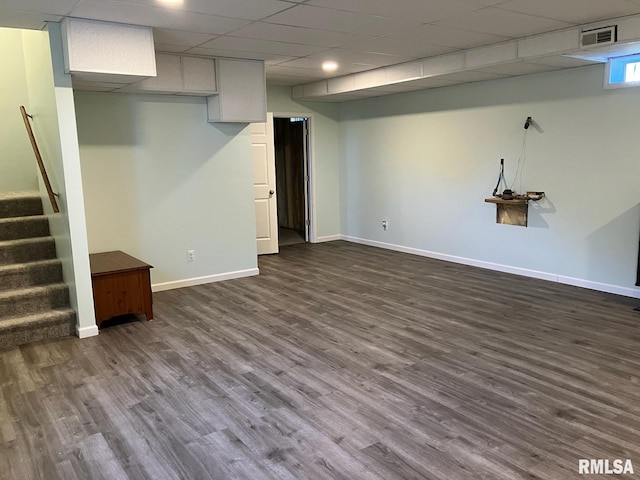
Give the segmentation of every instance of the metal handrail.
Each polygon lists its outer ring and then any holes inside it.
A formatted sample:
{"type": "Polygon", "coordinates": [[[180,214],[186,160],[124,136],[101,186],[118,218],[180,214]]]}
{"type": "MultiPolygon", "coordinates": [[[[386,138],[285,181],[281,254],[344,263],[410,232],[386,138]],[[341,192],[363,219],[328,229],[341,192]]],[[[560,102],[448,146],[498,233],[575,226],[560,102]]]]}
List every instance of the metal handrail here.
{"type": "Polygon", "coordinates": [[[53,191],[47,172],[35,138],[29,118],[34,118],[27,113],[24,106],[20,106],[20,109],[23,119],[36,159],[37,163],[45,185],[54,213],[59,213],[59,207],[56,199],[56,195],[53,191]]]}

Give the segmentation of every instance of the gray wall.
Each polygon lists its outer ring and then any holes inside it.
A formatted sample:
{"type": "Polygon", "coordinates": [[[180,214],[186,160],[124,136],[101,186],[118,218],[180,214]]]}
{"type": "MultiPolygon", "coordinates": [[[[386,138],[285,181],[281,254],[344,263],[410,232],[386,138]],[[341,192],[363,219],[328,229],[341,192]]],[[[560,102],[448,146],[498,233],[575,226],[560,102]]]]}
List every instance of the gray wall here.
{"type": "Polygon", "coordinates": [[[292,100],[290,87],[282,86],[269,86],[267,90],[267,107],[269,112],[295,114],[308,114],[312,116],[312,152],[314,170],[312,174],[312,180],[315,184],[316,197],[315,202],[316,206],[315,211],[316,241],[320,242],[334,239],[341,234],[341,220],[340,161],[339,139],[340,135],[339,108],[336,104],[313,102],[298,103],[292,100]]]}
{"type": "Polygon", "coordinates": [[[637,116],[640,109],[639,89],[603,90],[603,67],[597,66],[515,78],[444,88],[347,103],[341,106],[341,157],[344,186],[342,206],[343,233],[356,240],[440,258],[637,296],[639,291],[634,286],[640,219],[640,162],[637,135],[637,116]],[[497,177],[500,157],[506,159],[508,181],[512,179],[522,143],[524,118],[531,115],[541,129],[530,128],[522,190],[545,190],[548,198],[530,206],[529,228],[495,224],[496,207],[482,201],[492,193],[497,177]],[[380,225],[385,218],[391,227],[385,232],[380,225]]]}
{"type": "Polygon", "coordinates": [[[0,192],[7,191],[38,191],[38,181],[36,169],[36,162],[19,109],[22,104],[28,108],[29,104],[29,97],[23,47],[23,31],[16,29],[0,28],[0,62],[2,66],[2,74],[0,74],[0,149],[1,153],[0,168],[0,192]]]}
{"type": "Polygon", "coordinates": [[[250,130],[245,125],[215,124],[207,123],[205,98],[76,92],[76,107],[89,245],[90,253],[122,250],[153,265],[152,283],[163,287],[180,286],[180,282],[246,271],[257,267],[250,130]],[[187,262],[187,250],[196,250],[196,262],[187,262]]]}
{"type": "Polygon", "coordinates": [[[88,253],[85,216],[83,200],[73,95],[70,76],[64,73],[60,24],[48,23],[48,32],[22,31],[29,100],[28,109],[33,116],[33,126],[54,191],[59,194],[58,201],[60,213],[54,214],[42,184],[40,188],[44,208],[49,217],[51,235],[55,238],[57,255],[62,263],[64,282],[69,285],[71,305],[78,314],[77,333],[81,338],[98,334],[95,319],[88,253]]]}

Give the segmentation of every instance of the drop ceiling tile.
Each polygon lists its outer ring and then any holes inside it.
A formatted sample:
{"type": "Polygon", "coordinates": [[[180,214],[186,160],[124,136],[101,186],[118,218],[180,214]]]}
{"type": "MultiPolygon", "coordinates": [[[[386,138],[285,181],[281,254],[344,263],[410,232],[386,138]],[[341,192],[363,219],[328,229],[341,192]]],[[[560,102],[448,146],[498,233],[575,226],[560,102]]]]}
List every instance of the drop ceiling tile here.
{"type": "Polygon", "coordinates": [[[576,24],[588,23],[612,18],[640,13],[640,3],[635,4],[625,0],[582,0],[576,1],[540,0],[511,0],[499,5],[498,8],[520,13],[555,19],[576,24]]]}
{"type": "Polygon", "coordinates": [[[287,67],[279,65],[266,67],[267,74],[282,75],[293,76],[301,78],[305,78],[307,82],[309,81],[326,78],[330,77],[332,75],[325,72],[320,69],[302,68],[287,67]]]}
{"type": "MultiPolygon", "coordinates": [[[[323,61],[319,59],[307,58],[297,58],[289,61],[285,63],[281,63],[280,66],[286,67],[303,68],[309,69],[322,70],[322,65],[323,61]]],[[[337,76],[369,70],[376,67],[373,66],[355,63],[348,63],[340,62],[337,70],[331,73],[331,76],[337,76]]]]}
{"type": "Polygon", "coordinates": [[[55,22],[59,22],[62,20],[62,16],[17,11],[9,9],[0,8],[0,27],[17,28],[39,30],[43,28],[47,21],[55,22]]]}
{"type": "Polygon", "coordinates": [[[111,87],[107,87],[96,85],[86,84],[88,85],[73,86],[73,90],[78,91],[104,92],[111,92],[117,90],[117,88],[111,87]]]}
{"type": "Polygon", "coordinates": [[[272,85],[290,85],[290,86],[303,84],[310,81],[308,78],[276,74],[271,74],[267,72],[267,84],[272,85]]]}
{"type": "Polygon", "coordinates": [[[468,68],[479,68],[483,66],[512,62],[517,60],[517,41],[512,41],[510,42],[471,49],[464,52],[465,58],[465,66],[468,68]]]}
{"type": "Polygon", "coordinates": [[[402,63],[413,60],[415,58],[405,56],[391,55],[342,49],[332,49],[308,56],[317,59],[335,61],[339,63],[343,62],[347,63],[362,64],[379,67],[402,63]]]}
{"type": "Polygon", "coordinates": [[[466,71],[462,72],[458,72],[444,75],[440,77],[437,77],[437,79],[446,80],[450,80],[457,83],[467,83],[499,79],[508,77],[509,75],[495,73],[491,72],[473,71],[466,71]]]}
{"type": "MultiPolygon", "coordinates": [[[[258,20],[272,15],[286,9],[291,8],[292,4],[286,1],[274,0],[183,0],[182,5],[169,6],[165,6],[166,9],[177,10],[234,18],[253,20],[258,20]]],[[[124,3],[152,6],[158,7],[158,0],[118,0],[124,3]]]]}
{"type": "Polygon", "coordinates": [[[78,2],[80,0],[1,0],[1,10],[7,9],[24,12],[32,12],[63,16],[67,15],[78,2]]]}
{"type": "Polygon", "coordinates": [[[199,47],[195,47],[191,49],[188,49],[185,53],[189,55],[209,57],[217,57],[238,58],[259,60],[263,60],[268,65],[273,65],[285,62],[293,59],[296,57],[285,56],[281,56],[273,54],[266,54],[254,52],[244,52],[216,49],[210,49],[199,47]]]}
{"type": "Polygon", "coordinates": [[[422,89],[429,88],[436,88],[455,85],[464,83],[464,80],[448,76],[448,78],[442,77],[436,77],[412,81],[407,83],[407,86],[417,89],[418,87],[422,89]]]}
{"type": "Polygon", "coordinates": [[[121,2],[110,0],[81,0],[72,11],[71,16],[75,17],[147,26],[212,34],[223,34],[249,24],[249,20],[236,19],[163,8],[121,2]]]}
{"type": "Polygon", "coordinates": [[[572,26],[572,24],[561,21],[513,12],[494,7],[487,7],[470,13],[450,18],[437,22],[436,25],[477,32],[505,36],[514,38],[566,28],[572,26]]]}
{"type": "Polygon", "coordinates": [[[165,44],[154,42],[155,52],[174,53],[183,53],[190,48],[183,45],[177,45],[165,44]]]}
{"type": "Polygon", "coordinates": [[[530,63],[526,62],[514,62],[485,68],[481,68],[475,71],[504,75],[514,76],[545,72],[555,70],[559,68],[554,66],[530,63]]]}
{"type": "Polygon", "coordinates": [[[423,23],[428,23],[469,12],[487,6],[480,2],[472,0],[403,0],[401,4],[387,0],[312,0],[307,4],[361,13],[401,19],[423,23]]]}
{"type": "Polygon", "coordinates": [[[497,35],[453,29],[445,27],[425,24],[411,29],[385,36],[385,39],[390,39],[421,44],[425,44],[445,46],[455,48],[471,48],[477,46],[501,42],[510,39],[508,37],[497,35]]]}
{"type": "MultiPolygon", "coordinates": [[[[342,93],[322,97],[317,100],[324,102],[343,102],[347,101],[360,100],[373,97],[383,95],[381,94],[370,94],[365,91],[360,92],[356,92],[342,93]]],[[[316,99],[309,99],[306,101],[313,101],[316,99]]]]}
{"type": "Polygon", "coordinates": [[[537,64],[546,65],[562,68],[571,68],[595,64],[600,62],[598,62],[559,55],[555,56],[538,58],[528,60],[529,63],[533,63],[537,64]]]}
{"type": "Polygon", "coordinates": [[[154,36],[154,42],[169,45],[179,45],[189,47],[193,47],[198,46],[217,37],[213,35],[168,29],[154,28],[153,32],[154,36]]]}
{"type": "Polygon", "coordinates": [[[464,50],[453,54],[446,55],[429,58],[422,61],[423,71],[423,76],[438,76],[447,73],[459,71],[464,69],[466,59],[464,50]]]}
{"type": "Polygon", "coordinates": [[[284,42],[227,36],[222,36],[199,46],[206,48],[226,50],[233,50],[245,52],[254,52],[290,56],[306,56],[326,50],[326,47],[289,43],[284,42]]]}
{"type": "Polygon", "coordinates": [[[424,58],[452,52],[457,49],[443,46],[425,44],[418,42],[408,42],[390,39],[382,37],[378,37],[350,44],[345,47],[351,50],[381,54],[402,56],[415,59],[420,58],[424,58]]]}
{"type": "MultiPolygon", "coordinates": [[[[307,97],[314,96],[319,96],[324,95],[328,93],[328,82],[324,81],[319,82],[309,83],[302,85],[300,85],[295,88],[295,96],[303,96],[307,97]]],[[[294,92],[292,88],[292,97],[294,94],[294,92]]]]}
{"type": "Polygon", "coordinates": [[[390,85],[379,87],[375,87],[365,90],[369,93],[375,93],[377,92],[382,93],[390,93],[388,94],[401,93],[424,89],[425,87],[413,85],[401,84],[394,85],[390,85]]]}
{"type": "Polygon", "coordinates": [[[305,5],[300,5],[268,18],[267,22],[276,24],[312,28],[319,30],[325,30],[376,36],[395,32],[416,26],[419,23],[391,18],[337,10],[329,8],[323,8],[305,5]]]}
{"type": "Polygon", "coordinates": [[[101,89],[112,90],[118,88],[124,87],[126,85],[122,83],[108,82],[94,82],[83,80],[79,80],[74,78],[72,81],[73,89],[79,89],[88,87],[103,88],[101,89]]]}
{"type": "Polygon", "coordinates": [[[249,38],[310,45],[330,47],[338,47],[348,43],[357,41],[363,38],[363,35],[358,35],[340,32],[335,32],[283,25],[278,25],[262,22],[255,22],[233,32],[233,36],[249,38]]]}

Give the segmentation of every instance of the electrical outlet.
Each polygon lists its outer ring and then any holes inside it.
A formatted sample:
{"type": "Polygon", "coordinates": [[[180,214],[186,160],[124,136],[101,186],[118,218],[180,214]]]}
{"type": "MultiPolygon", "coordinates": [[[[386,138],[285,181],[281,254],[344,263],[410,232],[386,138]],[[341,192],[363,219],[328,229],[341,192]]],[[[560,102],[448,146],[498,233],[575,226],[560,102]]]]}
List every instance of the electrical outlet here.
{"type": "Polygon", "coordinates": [[[191,262],[191,261],[195,261],[195,250],[188,250],[187,253],[187,260],[191,262]]]}
{"type": "Polygon", "coordinates": [[[387,231],[388,229],[388,222],[387,220],[383,220],[382,222],[382,226],[383,230],[387,231]]]}

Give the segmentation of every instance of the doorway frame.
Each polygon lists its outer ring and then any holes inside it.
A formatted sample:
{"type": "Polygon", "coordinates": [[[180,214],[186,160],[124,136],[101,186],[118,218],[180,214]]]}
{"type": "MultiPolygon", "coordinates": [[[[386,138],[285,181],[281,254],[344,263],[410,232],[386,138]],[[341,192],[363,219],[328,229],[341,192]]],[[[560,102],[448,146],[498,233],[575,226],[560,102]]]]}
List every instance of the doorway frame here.
{"type": "MultiPolygon", "coordinates": [[[[304,118],[308,120],[308,140],[307,163],[307,169],[309,180],[309,186],[307,194],[309,225],[309,243],[317,243],[316,230],[316,195],[315,172],[315,138],[314,129],[315,127],[314,114],[310,112],[279,112],[272,112],[274,118],[304,118]]],[[[274,146],[275,144],[275,135],[274,137],[274,146]]]]}

